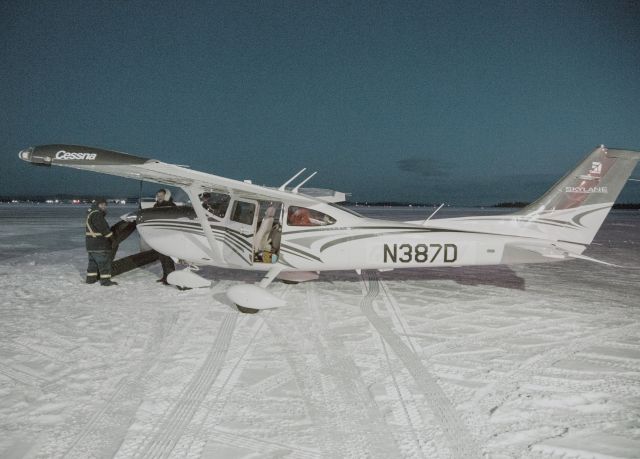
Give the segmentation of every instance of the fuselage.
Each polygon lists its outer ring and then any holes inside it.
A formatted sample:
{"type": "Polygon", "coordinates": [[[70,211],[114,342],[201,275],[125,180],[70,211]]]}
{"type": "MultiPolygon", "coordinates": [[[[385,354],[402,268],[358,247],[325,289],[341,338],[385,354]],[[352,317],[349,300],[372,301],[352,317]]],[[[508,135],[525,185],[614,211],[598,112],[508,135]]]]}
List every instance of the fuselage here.
{"type": "MultiPolygon", "coordinates": [[[[315,218],[302,221],[295,215],[301,208],[283,205],[273,222],[269,221],[271,235],[270,256],[263,258],[258,240],[263,232],[259,212],[242,224],[234,220],[234,200],[223,213],[207,212],[208,223],[213,233],[216,246],[213,251],[192,206],[139,210],[137,228],[144,240],[155,250],[194,265],[209,265],[251,270],[268,271],[276,262],[284,265],[283,271],[316,271],[362,269],[391,269],[425,267],[454,267],[458,266],[557,261],[530,250],[522,249],[522,244],[535,245],[549,242],[535,236],[545,234],[531,230],[516,236],[510,234],[513,217],[505,216],[503,232],[483,230],[482,219],[432,219],[425,225],[415,222],[399,222],[367,218],[335,205],[320,202],[308,209],[315,218]],[[272,241],[279,238],[277,246],[272,241]]],[[[492,217],[491,228],[496,228],[497,217],[492,217]]],[[[573,251],[582,251],[584,247],[571,247],[573,251]]]]}

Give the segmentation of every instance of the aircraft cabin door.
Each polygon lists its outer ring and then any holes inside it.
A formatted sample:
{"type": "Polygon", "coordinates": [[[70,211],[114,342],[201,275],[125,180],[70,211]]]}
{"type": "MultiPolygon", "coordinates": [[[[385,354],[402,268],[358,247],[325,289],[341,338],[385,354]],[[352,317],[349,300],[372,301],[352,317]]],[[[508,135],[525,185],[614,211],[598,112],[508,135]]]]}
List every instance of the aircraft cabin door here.
{"type": "Polygon", "coordinates": [[[253,264],[253,245],[255,230],[257,219],[258,202],[253,200],[245,199],[234,199],[231,207],[231,211],[225,226],[226,235],[223,252],[225,260],[229,263],[240,267],[245,266],[249,266],[253,264]]]}

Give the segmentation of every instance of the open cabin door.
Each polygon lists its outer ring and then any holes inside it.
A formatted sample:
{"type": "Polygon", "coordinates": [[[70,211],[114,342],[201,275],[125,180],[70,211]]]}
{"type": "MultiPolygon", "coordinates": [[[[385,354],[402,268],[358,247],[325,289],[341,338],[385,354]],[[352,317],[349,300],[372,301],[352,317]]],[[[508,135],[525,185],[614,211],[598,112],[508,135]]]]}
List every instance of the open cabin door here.
{"type": "Polygon", "coordinates": [[[259,207],[258,222],[254,238],[254,254],[253,259],[254,263],[276,264],[280,256],[280,244],[282,231],[283,205],[281,202],[267,201],[259,201],[259,207]]]}
{"type": "Polygon", "coordinates": [[[243,198],[236,198],[231,201],[230,210],[225,221],[226,238],[223,251],[225,260],[229,263],[240,267],[252,265],[255,263],[274,264],[278,261],[280,254],[280,242],[282,231],[283,205],[281,202],[265,201],[259,201],[243,198]]]}
{"type": "Polygon", "coordinates": [[[229,263],[240,267],[253,265],[253,244],[259,205],[258,201],[247,199],[236,198],[231,201],[231,210],[225,223],[226,236],[223,252],[225,260],[229,263]]]}

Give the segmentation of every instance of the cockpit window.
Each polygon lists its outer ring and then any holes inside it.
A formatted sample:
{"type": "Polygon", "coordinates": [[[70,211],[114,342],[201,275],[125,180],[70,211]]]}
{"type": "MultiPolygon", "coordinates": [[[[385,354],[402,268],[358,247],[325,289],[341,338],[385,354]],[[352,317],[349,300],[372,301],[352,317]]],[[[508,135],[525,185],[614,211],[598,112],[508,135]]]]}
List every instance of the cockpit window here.
{"type": "Polygon", "coordinates": [[[290,226],[325,226],[334,224],[336,221],[333,217],[318,211],[311,209],[302,207],[290,206],[288,207],[287,224],[290,226]]]}
{"type": "Polygon", "coordinates": [[[228,208],[229,207],[230,197],[229,195],[222,193],[206,192],[199,195],[203,208],[216,217],[220,218],[220,219],[224,218],[228,208]]]}

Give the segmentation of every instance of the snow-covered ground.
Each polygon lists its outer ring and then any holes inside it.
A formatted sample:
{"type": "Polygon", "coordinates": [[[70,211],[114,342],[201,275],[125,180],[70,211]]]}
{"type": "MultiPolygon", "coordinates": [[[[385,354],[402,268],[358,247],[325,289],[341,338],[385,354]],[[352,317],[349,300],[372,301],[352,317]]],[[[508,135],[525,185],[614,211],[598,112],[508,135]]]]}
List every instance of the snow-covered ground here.
{"type": "MultiPolygon", "coordinates": [[[[542,265],[433,269],[387,272],[324,272],[320,280],[291,286],[276,282],[271,287],[289,303],[289,307],[242,316],[228,304],[224,292],[231,284],[258,280],[257,274],[209,268],[204,273],[215,280],[213,288],[182,292],[156,283],[158,264],[117,277],[118,288],[83,284],[86,256],[83,246],[84,207],[0,205],[0,457],[290,457],[545,458],[640,457],[640,270],[613,268],[581,261],[542,265]]],[[[640,265],[640,212],[612,212],[587,254],[620,264],[640,265]]],[[[370,215],[418,220],[428,209],[365,209],[370,215]]],[[[134,237],[124,244],[120,255],[137,249],[134,237]]],[[[110,208],[110,223],[127,208],[110,208]]],[[[443,209],[441,216],[470,213],[464,210],[443,209]]]]}

